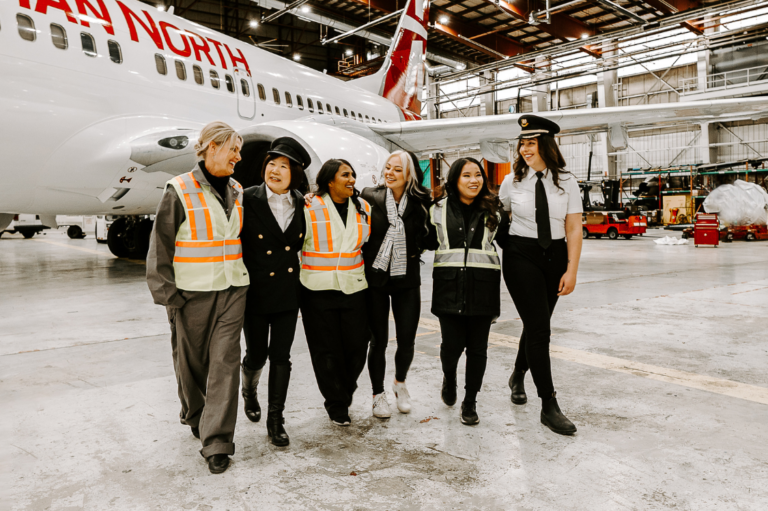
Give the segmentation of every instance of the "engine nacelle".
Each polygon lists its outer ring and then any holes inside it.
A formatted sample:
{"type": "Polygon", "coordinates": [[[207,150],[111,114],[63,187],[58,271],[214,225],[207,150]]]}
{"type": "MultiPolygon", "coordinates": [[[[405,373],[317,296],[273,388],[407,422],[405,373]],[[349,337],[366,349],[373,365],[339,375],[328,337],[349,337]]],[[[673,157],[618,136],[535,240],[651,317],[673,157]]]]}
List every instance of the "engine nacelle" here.
{"type": "Polygon", "coordinates": [[[311,162],[306,172],[310,184],[314,185],[316,176],[325,161],[334,158],[348,160],[357,174],[356,185],[357,190],[376,185],[379,180],[379,175],[390,153],[387,149],[363,136],[331,125],[315,122],[311,120],[301,121],[294,120],[269,122],[242,129],[238,131],[243,138],[242,161],[237,164],[234,176],[245,188],[262,183],[261,170],[267,152],[271,144],[276,138],[288,136],[300,143],[310,155],[311,162]]]}

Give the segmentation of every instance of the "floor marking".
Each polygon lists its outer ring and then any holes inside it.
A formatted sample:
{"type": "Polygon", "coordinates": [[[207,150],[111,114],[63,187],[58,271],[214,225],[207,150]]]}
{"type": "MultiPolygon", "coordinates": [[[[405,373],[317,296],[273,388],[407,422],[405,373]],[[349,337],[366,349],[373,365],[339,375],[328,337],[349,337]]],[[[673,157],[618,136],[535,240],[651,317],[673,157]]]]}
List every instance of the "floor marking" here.
{"type": "MultiPolygon", "coordinates": [[[[698,374],[690,372],[660,367],[580,350],[550,344],[550,351],[551,357],[597,368],[643,377],[654,380],[678,385],[754,402],[768,405],[768,388],[698,374]]],[[[512,336],[491,332],[489,339],[495,346],[503,346],[518,349],[519,338],[512,336]]],[[[422,317],[419,322],[420,326],[433,329],[439,332],[439,321],[422,317]]]]}
{"type": "Polygon", "coordinates": [[[117,259],[127,261],[136,264],[147,264],[142,260],[131,259],[125,258],[119,258],[110,253],[105,252],[83,247],[79,247],[63,243],[48,240],[40,239],[32,239],[35,241],[49,244],[68,248],[98,255],[112,259],[117,259]]]}

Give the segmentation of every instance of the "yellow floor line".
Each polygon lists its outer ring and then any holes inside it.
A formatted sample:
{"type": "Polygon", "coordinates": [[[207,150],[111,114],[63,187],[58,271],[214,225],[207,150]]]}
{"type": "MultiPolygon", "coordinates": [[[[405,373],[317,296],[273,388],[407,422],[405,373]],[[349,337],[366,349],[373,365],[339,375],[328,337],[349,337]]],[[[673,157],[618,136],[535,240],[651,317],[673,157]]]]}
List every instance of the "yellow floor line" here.
{"type": "MultiPolygon", "coordinates": [[[[118,259],[117,257],[110,253],[84,247],[80,247],[64,243],[61,243],[49,240],[41,239],[32,239],[35,241],[77,250],[94,254],[112,259],[118,259]]],[[[123,258],[122,260],[137,264],[146,264],[145,261],[141,260],[123,258]]]]}
{"type": "MultiPolygon", "coordinates": [[[[768,388],[672,369],[622,359],[561,346],[550,345],[550,351],[551,357],[602,369],[628,374],[714,393],[768,405],[768,388]]],[[[520,338],[492,332],[489,339],[493,345],[504,346],[517,349],[520,338]]],[[[439,322],[432,319],[423,318],[418,322],[421,327],[439,331],[439,322]]]]}

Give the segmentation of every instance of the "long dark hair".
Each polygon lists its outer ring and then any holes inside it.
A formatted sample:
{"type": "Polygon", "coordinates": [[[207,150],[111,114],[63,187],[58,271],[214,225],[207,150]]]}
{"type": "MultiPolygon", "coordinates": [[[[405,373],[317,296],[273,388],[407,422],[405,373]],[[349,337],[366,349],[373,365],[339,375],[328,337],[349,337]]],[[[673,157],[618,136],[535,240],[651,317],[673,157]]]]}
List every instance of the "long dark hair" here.
{"type": "MultiPolygon", "coordinates": [[[[288,189],[291,190],[297,190],[303,194],[307,191],[307,186],[305,173],[301,165],[286,157],[288,159],[290,167],[291,178],[288,189]]],[[[261,174],[262,179],[266,182],[266,178],[265,173],[268,163],[282,156],[278,154],[268,154],[262,165],[261,174]]]]}
{"type": "Polygon", "coordinates": [[[499,213],[502,208],[501,202],[495,194],[491,192],[487,185],[487,177],[483,166],[478,160],[468,157],[457,159],[450,167],[444,188],[448,198],[460,201],[460,196],[458,190],[458,181],[465,164],[472,163],[479,167],[483,180],[480,191],[473,201],[478,210],[486,212],[486,227],[493,232],[498,227],[499,221],[499,213]]]}
{"type": "MultiPolygon", "coordinates": [[[[566,163],[553,136],[546,135],[538,136],[538,149],[539,155],[542,159],[551,173],[554,185],[561,189],[559,182],[561,174],[571,174],[565,170],[566,163]]],[[[515,159],[513,165],[514,181],[519,182],[525,177],[529,168],[527,164],[520,154],[520,149],[522,145],[523,139],[520,139],[517,145],[515,159]]]]}
{"type": "MultiPolygon", "coordinates": [[[[348,166],[352,171],[353,177],[357,177],[354,169],[350,163],[343,159],[329,159],[322,166],[316,178],[317,191],[314,193],[318,196],[326,194],[330,194],[329,189],[329,183],[334,180],[337,173],[342,165],[348,166]]],[[[351,198],[357,212],[364,216],[368,217],[366,212],[359,200],[359,191],[353,187],[353,194],[351,198]]]]}

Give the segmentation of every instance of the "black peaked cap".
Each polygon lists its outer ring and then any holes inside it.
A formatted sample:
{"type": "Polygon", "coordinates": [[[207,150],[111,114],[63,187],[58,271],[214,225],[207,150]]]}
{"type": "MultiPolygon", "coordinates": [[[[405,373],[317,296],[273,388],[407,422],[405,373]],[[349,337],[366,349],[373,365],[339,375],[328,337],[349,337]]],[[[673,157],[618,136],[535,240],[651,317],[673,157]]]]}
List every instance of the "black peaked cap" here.
{"type": "Polygon", "coordinates": [[[274,155],[285,156],[290,160],[299,164],[305,169],[310,165],[311,159],[308,153],[300,143],[291,137],[280,137],[273,141],[267,155],[274,155]]]}
{"type": "Polygon", "coordinates": [[[521,128],[521,132],[519,138],[527,139],[532,138],[536,138],[542,135],[546,135],[553,136],[560,132],[560,127],[554,122],[548,119],[534,115],[528,114],[518,117],[518,123],[521,128]]]}

